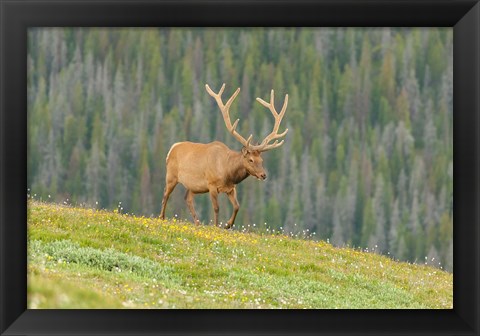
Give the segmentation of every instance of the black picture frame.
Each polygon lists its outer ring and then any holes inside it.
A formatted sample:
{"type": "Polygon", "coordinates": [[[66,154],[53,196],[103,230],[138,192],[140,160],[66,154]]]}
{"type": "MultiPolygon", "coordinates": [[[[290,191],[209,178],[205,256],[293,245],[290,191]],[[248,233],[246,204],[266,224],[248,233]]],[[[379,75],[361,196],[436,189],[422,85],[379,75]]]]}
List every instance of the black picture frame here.
{"type": "Polygon", "coordinates": [[[0,334],[5,335],[62,335],[205,334],[356,334],[479,335],[479,329],[479,188],[479,169],[480,23],[480,3],[472,0],[393,0],[281,1],[259,0],[227,1],[205,0],[168,1],[130,0],[110,1],[0,0],[1,52],[0,175],[0,237],[1,241],[0,314],[0,334]],[[454,308],[450,310],[290,310],[282,311],[260,310],[27,310],[26,288],[27,146],[26,80],[27,28],[48,26],[142,27],[251,26],[319,26],[420,27],[424,26],[453,27],[454,33],[454,308]]]}

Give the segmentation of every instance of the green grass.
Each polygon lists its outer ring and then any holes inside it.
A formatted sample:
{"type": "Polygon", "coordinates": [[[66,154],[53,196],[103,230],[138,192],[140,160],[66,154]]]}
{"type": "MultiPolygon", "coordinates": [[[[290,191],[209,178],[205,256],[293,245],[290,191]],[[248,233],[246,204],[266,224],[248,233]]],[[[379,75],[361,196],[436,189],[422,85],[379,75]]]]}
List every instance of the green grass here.
{"type": "Polygon", "coordinates": [[[453,308],[453,274],[431,267],[398,262],[379,255],[346,248],[335,248],[327,242],[297,239],[285,236],[229,231],[211,226],[197,226],[188,222],[137,217],[109,212],[28,201],[28,308],[453,308]]]}

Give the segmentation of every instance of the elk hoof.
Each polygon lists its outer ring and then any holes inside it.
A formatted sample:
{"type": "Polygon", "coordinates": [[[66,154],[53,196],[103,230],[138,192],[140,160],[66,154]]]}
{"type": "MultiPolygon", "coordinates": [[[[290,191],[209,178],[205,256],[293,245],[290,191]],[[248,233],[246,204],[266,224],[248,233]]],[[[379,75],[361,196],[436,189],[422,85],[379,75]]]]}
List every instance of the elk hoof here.
{"type": "Polygon", "coordinates": [[[227,230],[232,228],[233,226],[233,224],[231,224],[227,223],[227,225],[223,228],[227,229],[227,230]]]}

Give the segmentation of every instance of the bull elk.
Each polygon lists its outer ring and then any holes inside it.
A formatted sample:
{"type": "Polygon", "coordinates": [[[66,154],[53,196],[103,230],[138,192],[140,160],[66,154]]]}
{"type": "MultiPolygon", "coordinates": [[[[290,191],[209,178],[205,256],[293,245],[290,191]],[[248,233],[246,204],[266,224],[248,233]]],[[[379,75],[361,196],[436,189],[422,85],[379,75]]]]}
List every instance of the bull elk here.
{"type": "Polygon", "coordinates": [[[178,183],[184,185],[187,190],[185,197],[186,202],[195,223],[200,224],[194,208],[194,195],[209,192],[214,211],[214,224],[218,227],[218,214],[219,210],[218,199],[218,193],[226,193],[233,206],[233,212],[225,227],[228,229],[232,227],[239,209],[236,190],[236,185],[251,175],[260,180],[265,180],[267,176],[262,163],[261,153],[281,146],[285,140],[277,141],[286,135],[288,129],[279,134],[278,130],[288,104],[288,93],[285,97],[284,104],[279,114],[276,110],[274,104],[274,93],[272,89],[269,103],[259,98],[256,100],[270,110],[275,119],[273,130],[259,145],[251,145],[252,134],[246,139],[236,131],[239,119],[232,124],[230,118],[229,109],[240,91],[239,87],[224,105],[221,97],[225,88],[225,83],[216,94],[207,84],[206,89],[210,96],[214,98],[222,114],[227,129],[243,146],[239,152],[232,150],[223,143],[218,141],[207,143],[179,142],[172,145],[166,157],[166,184],[163,197],[160,217],[164,220],[166,205],[170,195],[178,183]]]}

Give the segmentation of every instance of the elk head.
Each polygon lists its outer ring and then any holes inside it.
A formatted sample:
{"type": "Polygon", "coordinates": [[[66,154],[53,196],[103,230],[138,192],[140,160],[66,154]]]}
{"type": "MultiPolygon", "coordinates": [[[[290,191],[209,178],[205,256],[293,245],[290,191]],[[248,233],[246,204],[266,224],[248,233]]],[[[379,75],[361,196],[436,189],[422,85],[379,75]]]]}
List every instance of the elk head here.
{"type": "Polygon", "coordinates": [[[257,150],[253,150],[246,147],[243,147],[241,151],[242,155],[243,165],[249,174],[255,177],[260,180],[265,180],[267,177],[265,170],[263,166],[263,160],[260,154],[262,153],[257,150]]]}

